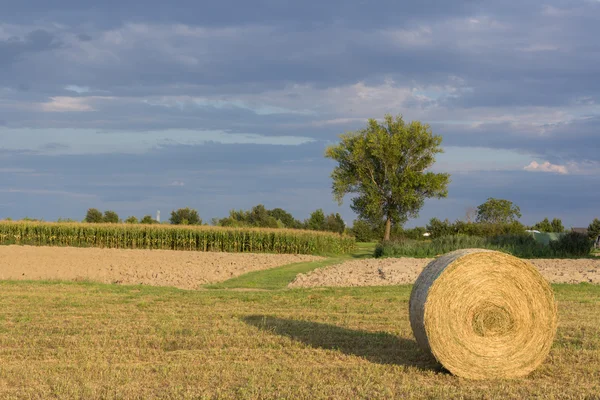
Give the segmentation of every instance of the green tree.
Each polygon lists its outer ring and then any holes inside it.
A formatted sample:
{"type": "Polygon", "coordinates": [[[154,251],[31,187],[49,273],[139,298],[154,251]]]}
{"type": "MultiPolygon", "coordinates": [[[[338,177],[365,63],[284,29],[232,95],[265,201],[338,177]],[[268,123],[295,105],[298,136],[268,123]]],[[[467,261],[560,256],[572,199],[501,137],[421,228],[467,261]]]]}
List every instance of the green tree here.
{"type": "Polygon", "coordinates": [[[429,232],[432,238],[437,238],[452,235],[456,233],[452,223],[451,224],[447,218],[443,222],[437,218],[432,218],[429,223],[426,227],[427,232],[429,232]]]}
{"type": "Polygon", "coordinates": [[[319,209],[311,213],[309,218],[306,222],[306,228],[312,230],[321,231],[325,230],[325,224],[326,222],[324,213],[322,209],[319,209]]]}
{"type": "Polygon", "coordinates": [[[532,228],[541,232],[554,232],[553,230],[553,226],[550,222],[548,218],[545,218],[544,220],[535,224],[532,228]]]}
{"type": "Polygon", "coordinates": [[[596,217],[588,227],[588,234],[589,236],[592,240],[596,240],[600,234],[600,220],[596,217]]]}
{"type": "Polygon", "coordinates": [[[109,210],[110,211],[105,211],[103,219],[103,222],[108,223],[118,223],[119,221],[119,217],[117,213],[113,211],[109,210]]]}
{"type": "Polygon", "coordinates": [[[503,199],[488,198],[486,202],[477,207],[477,222],[483,223],[500,224],[507,224],[515,221],[522,216],[520,212],[520,208],[512,203],[511,201],[503,199]]]}
{"type": "Polygon", "coordinates": [[[125,223],[132,224],[138,224],[138,218],[134,216],[129,216],[125,221],[125,223]]]}
{"type": "Polygon", "coordinates": [[[325,222],[325,230],[327,231],[334,232],[342,234],[345,229],[345,224],[342,218],[339,213],[334,213],[336,214],[331,213],[326,217],[325,222]]]}
{"type": "Polygon", "coordinates": [[[99,223],[103,222],[103,216],[102,212],[97,209],[93,208],[89,208],[87,212],[84,221],[90,223],[99,223]]]}
{"type": "Polygon", "coordinates": [[[157,223],[157,221],[153,219],[154,218],[150,215],[146,215],[141,219],[140,224],[153,224],[157,223]]]}
{"type": "Polygon", "coordinates": [[[171,216],[169,220],[171,224],[180,225],[201,225],[202,221],[198,213],[195,209],[191,209],[189,208],[183,208],[176,211],[174,209],[171,213],[171,216]]]}
{"type": "Polygon", "coordinates": [[[360,217],[374,222],[385,221],[384,240],[389,240],[392,224],[403,224],[410,217],[416,217],[426,198],[441,198],[447,196],[447,186],[450,180],[449,174],[428,171],[435,161],[436,154],[444,152],[441,147],[442,137],[438,135],[433,135],[429,125],[416,121],[405,123],[401,116],[393,117],[388,114],[382,124],[371,118],[365,129],[340,135],[341,143],[328,147],[325,156],[339,162],[331,175],[333,182],[332,186],[334,197],[341,204],[345,195],[350,193],[357,194],[352,200],[351,207],[360,217]]]}
{"type": "Polygon", "coordinates": [[[302,222],[301,222],[293,217],[292,214],[280,208],[276,208],[268,211],[269,215],[277,220],[281,221],[285,226],[287,228],[293,228],[298,229],[302,227],[302,222]]]}
{"type": "Polygon", "coordinates": [[[561,233],[563,233],[565,230],[561,220],[562,219],[554,218],[551,223],[552,227],[552,232],[561,233]]]}
{"type": "Polygon", "coordinates": [[[358,219],[353,221],[353,225],[349,233],[354,236],[357,242],[369,242],[378,236],[376,231],[369,221],[358,219]]]}
{"type": "Polygon", "coordinates": [[[260,204],[253,207],[248,216],[248,221],[251,226],[259,227],[274,228],[278,227],[277,221],[274,217],[270,216],[264,205],[260,204]]]}

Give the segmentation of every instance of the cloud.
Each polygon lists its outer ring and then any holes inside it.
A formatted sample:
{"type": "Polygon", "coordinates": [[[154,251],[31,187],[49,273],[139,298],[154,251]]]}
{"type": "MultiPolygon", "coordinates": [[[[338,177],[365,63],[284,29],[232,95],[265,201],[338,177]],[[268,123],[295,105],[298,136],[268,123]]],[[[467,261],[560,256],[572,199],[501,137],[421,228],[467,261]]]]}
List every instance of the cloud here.
{"type": "Polygon", "coordinates": [[[524,170],[534,172],[545,172],[563,174],[568,174],[567,167],[562,165],[554,165],[547,161],[540,164],[536,161],[532,161],[531,163],[523,168],[524,170]]]}
{"type": "Polygon", "coordinates": [[[294,147],[315,142],[312,138],[292,136],[267,136],[245,133],[230,133],[223,131],[176,129],[145,131],[132,131],[112,130],[102,131],[91,129],[19,129],[1,128],[0,133],[2,140],[2,148],[6,151],[15,151],[28,152],[39,155],[72,155],[141,154],[162,148],[172,148],[176,146],[207,146],[211,144],[233,144],[250,145],[254,144],[275,147],[274,151],[280,151],[282,147],[294,147]]]}
{"type": "Polygon", "coordinates": [[[42,111],[47,112],[83,112],[94,111],[93,107],[87,103],[87,98],[68,97],[62,96],[58,96],[56,97],[51,97],[49,102],[41,104],[42,111]]]}
{"type": "Polygon", "coordinates": [[[186,184],[182,181],[175,180],[170,183],[169,186],[180,187],[186,186],[184,185],[186,184]]]}
{"type": "Polygon", "coordinates": [[[90,41],[93,39],[92,36],[89,35],[84,33],[81,33],[77,35],[77,37],[78,39],[85,42],[90,41]]]}
{"type": "Polygon", "coordinates": [[[85,86],[69,85],[67,85],[64,89],[70,91],[80,94],[86,93],[90,91],[90,88],[85,86]]]}

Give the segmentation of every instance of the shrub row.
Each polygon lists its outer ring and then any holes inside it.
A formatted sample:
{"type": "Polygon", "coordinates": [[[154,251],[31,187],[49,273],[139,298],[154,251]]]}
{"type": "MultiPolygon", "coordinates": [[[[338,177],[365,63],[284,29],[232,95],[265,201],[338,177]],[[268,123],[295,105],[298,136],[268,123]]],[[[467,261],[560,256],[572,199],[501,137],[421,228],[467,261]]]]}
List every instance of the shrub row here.
{"type": "Polygon", "coordinates": [[[435,257],[455,250],[469,248],[482,248],[501,251],[523,258],[573,258],[589,256],[592,248],[592,241],[585,235],[572,232],[562,236],[559,240],[553,241],[546,245],[535,240],[533,236],[528,234],[512,235],[503,235],[490,238],[462,235],[443,236],[427,242],[411,240],[399,240],[380,243],[376,248],[375,257],[435,257]]]}
{"type": "Polygon", "coordinates": [[[301,254],[348,253],[356,246],[354,237],[325,232],[279,229],[233,228],[202,226],[189,226],[110,224],[23,222],[0,221],[0,244],[89,247],[137,249],[162,249],[177,250],[301,254]]]}

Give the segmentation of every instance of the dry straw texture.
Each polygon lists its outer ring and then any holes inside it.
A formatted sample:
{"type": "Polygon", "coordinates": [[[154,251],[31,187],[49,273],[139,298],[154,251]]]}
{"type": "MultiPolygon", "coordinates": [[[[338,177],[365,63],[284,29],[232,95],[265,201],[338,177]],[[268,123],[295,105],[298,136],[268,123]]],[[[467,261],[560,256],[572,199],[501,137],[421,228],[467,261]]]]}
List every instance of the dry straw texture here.
{"type": "Polygon", "coordinates": [[[431,354],[450,372],[461,377],[474,379],[514,378],[527,375],[540,365],[548,354],[556,332],[557,320],[557,310],[553,292],[548,284],[531,263],[504,253],[479,249],[466,249],[449,253],[432,261],[423,271],[415,283],[410,300],[410,321],[413,332],[420,347],[431,354]]]}

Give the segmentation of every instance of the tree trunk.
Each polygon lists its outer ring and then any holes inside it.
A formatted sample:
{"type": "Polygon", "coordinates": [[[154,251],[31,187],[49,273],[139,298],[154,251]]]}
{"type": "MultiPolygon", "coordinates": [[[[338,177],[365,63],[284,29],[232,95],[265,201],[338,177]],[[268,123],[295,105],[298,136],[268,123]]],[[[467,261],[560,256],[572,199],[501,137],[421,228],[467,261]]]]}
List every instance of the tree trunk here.
{"type": "Polygon", "coordinates": [[[391,226],[391,219],[388,217],[386,221],[386,224],[384,237],[384,241],[386,241],[390,240],[391,226]]]}

